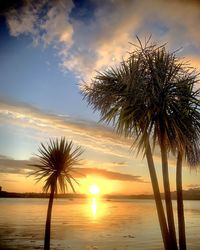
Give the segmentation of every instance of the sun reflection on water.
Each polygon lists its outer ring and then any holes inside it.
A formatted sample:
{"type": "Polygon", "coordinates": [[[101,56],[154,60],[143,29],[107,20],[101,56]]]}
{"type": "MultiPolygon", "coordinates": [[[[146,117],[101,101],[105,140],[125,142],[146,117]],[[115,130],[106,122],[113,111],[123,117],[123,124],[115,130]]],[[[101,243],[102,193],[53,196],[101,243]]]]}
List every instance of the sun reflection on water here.
{"type": "Polygon", "coordinates": [[[96,198],[92,198],[91,206],[91,210],[93,217],[96,217],[97,213],[97,202],[96,198]]]}
{"type": "Polygon", "coordinates": [[[107,205],[105,201],[98,197],[90,197],[88,207],[89,205],[88,210],[89,214],[88,214],[92,219],[92,220],[96,221],[100,219],[104,216],[106,215],[107,211],[107,205]]]}

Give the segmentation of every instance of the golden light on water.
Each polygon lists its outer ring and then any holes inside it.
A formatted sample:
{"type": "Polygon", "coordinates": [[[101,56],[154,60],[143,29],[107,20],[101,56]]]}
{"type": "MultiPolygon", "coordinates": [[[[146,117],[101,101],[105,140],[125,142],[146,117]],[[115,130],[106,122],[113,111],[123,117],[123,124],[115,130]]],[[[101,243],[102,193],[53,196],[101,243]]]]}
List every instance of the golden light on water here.
{"type": "Polygon", "coordinates": [[[108,211],[107,206],[109,205],[104,201],[103,196],[105,194],[104,185],[105,187],[104,180],[104,179],[92,176],[88,176],[82,183],[82,191],[87,194],[88,198],[88,203],[85,207],[85,211],[88,217],[89,215],[90,219],[92,219],[93,222],[96,222],[102,219],[102,217],[104,217],[108,211]]]}
{"type": "Polygon", "coordinates": [[[93,222],[101,220],[103,216],[104,217],[108,211],[107,207],[108,207],[107,201],[106,203],[103,199],[99,198],[101,197],[94,196],[93,197],[89,197],[91,198],[87,201],[89,202],[87,207],[88,211],[87,212],[90,217],[92,217],[93,222]]]}
{"type": "Polygon", "coordinates": [[[93,217],[96,217],[97,213],[97,202],[96,198],[92,198],[91,206],[91,210],[93,217]]]}
{"type": "Polygon", "coordinates": [[[93,183],[93,184],[89,186],[89,193],[91,197],[91,198],[90,202],[91,200],[90,206],[91,210],[91,214],[93,218],[98,218],[100,215],[102,211],[99,211],[102,209],[100,204],[102,203],[99,200],[100,189],[98,185],[93,183]]]}

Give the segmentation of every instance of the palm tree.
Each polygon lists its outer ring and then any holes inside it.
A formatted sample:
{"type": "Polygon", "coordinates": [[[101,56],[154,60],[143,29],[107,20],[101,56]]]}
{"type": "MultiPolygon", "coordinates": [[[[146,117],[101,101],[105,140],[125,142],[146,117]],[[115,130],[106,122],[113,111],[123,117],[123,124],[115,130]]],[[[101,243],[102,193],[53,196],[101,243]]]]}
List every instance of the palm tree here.
{"type": "Polygon", "coordinates": [[[200,133],[200,116],[199,89],[194,90],[194,86],[198,79],[198,74],[177,58],[175,53],[168,53],[164,46],[147,49],[143,49],[141,43],[141,47],[147,66],[147,75],[146,88],[142,88],[146,94],[144,98],[148,100],[148,112],[147,117],[150,119],[145,121],[150,125],[153,136],[154,143],[157,140],[161,150],[163,177],[165,196],[167,216],[169,231],[173,249],[177,249],[175,228],[171,198],[169,181],[167,155],[170,150],[174,155],[177,151],[177,171],[176,175],[177,193],[178,224],[179,228],[179,246],[181,250],[186,250],[186,244],[184,216],[182,188],[182,159],[185,154],[189,164],[193,166],[199,164],[199,141],[198,141],[200,133]]]}
{"type": "Polygon", "coordinates": [[[50,242],[51,220],[52,209],[54,198],[54,196],[58,191],[59,188],[63,193],[68,189],[68,183],[74,193],[75,191],[72,181],[78,183],[72,175],[75,171],[74,166],[75,165],[79,164],[79,157],[83,152],[79,146],[73,149],[73,145],[72,141],[67,142],[65,138],[61,138],[59,142],[59,139],[51,140],[45,146],[42,142],[38,150],[40,154],[38,156],[41,164],[32,164],[30,165],[39,168],[31,174],[36,176],[37,182],[45,178],[45,184],[42,191],[46,192],[50,191],[50,194],[48,207],[46,220],[45,233],[44,246],[44,250],[50,250],[50,242]]]}
{"type": "Polygon", "coordinates": [[[169,234],[165,217],[157,178],[149,139],[150,136],[149,125],[144,122],[147,118],[147,105],[146,100],[144,97],[144,90],[146,79],[146,64],[144,61],[143,53],[137,51],[131,55],[131,56],[127,62],[123,61],[117,69],[112,68],[102,73],[100,73],[96,76],[91,85],[86,85],[83,91],[84,96],[87,100],[94,110],[100,110],[101,120],[108,123],[112,122],[117,132],[126,136],[136,136],[136,141],[138,144],[138,151],[142,150],[146,156],[156,204],[159,221],[165,249],[170,249],[169,234]]]}
{"type": "Polygon", "coordinates": [[[199,143],[198,139],[200,134],[200,120],[199,105],[200,105],[198,97],[200,89],[194,90],[194,84],[196,81],[196,74],[190,74],[184,82],[186,83],[183,90],[184,94],[182,96],[182,100],[179,101],[179,108],[181,114],[182,114],[180,126],[184,136],[182,140],[177,147],[177,161],[176,174],[177,196],[177,212],[178,216],[179,238],[179,246],[180,250],[186,250],[186,239],[185,230],[184,209],[183,201],[182,180],[182,169],[183,157],[185,157],[190,167],[196,167],[200,162],[200,154],[199,143]]]}
{"type": "Polygon", "coordinates": [[[179,229],[179,246],[181,250],[186,250],[186,244],[184,216],[182,188],[182,159],[184,154],[190,165],[196,165],[199,161],[199,142],[198,142],[200,127],[200,119],[199,106],[200,104],[198,99],[199,95],[199,90],[194,90],[194,85],[198,80],[197,74],[182,62],[178,61],[174,53],[167,53],[164,47],[162,47],[152,53],[151,55],[147,54],[146,59],[150,67],[150,80],[152,77],[152,82],[157,83],[161,87],[157,93],[154,89],[152,94],[156,93],[157,96],[161,97],[157,110],[156,109],[152,113],[152,120],[154,116],[154,136],[157,132],[157,135],[161,149],[165,195],[169,229],[173,241],[175,244],[175,231],[172,207],[170,194],[168,173],[167,158],[167,154],[166,150],[170,150],[173,154],[177,151],[177,170],[176,174],[177,194],[178,223],[179,229]],[[157,122],[155,117],[156,111],[158,118],[157,122]]]}
{"type": "MultiPolygon", "coordinates": [[[[131,55],[127,61],[123,61],[117,69],[112,68],[102,73],[99,73],[93,80],[90,86],[86,86],[83,93],[85,97],[94,110],[99,110],[103,121],[109,123],[112,121],[115,128],[118,132],[127,136],[136,136],[136,141],[138,141],[138,148],[144,150],[147,159],[153,188],[165,249],[177,249],[176,235],[169,181],[168,166],[168,154],[170,151],[175,154],[176,149],[180,149],[180,145],[184,142],[185,134],[185,127],[182,126],[186,120],[182,118],[185,110],[180,108],[185,102],[184,90],[193,87],[192,83],[196,83],[196,75],[189,72],[185,66],[177,60],[175,53],[168,53],[164,46],[158,46],[155,44],[149,45],[148,42],[143,46],[139,40],[140,46],[131,55]],[[157,178],[151,175],[153,161],[148,157],[152,155],[149,140],[150,136],[153,141],[153,147],[157,142],[160,146],[161,152],[163,179],[168,225],[166,225],[165,217],[160,214],[164,214],[162,206],[158,205],[160,198],[160,192],[157,198],[156,192],[160,190],[157,185],[157,178]],[[161,221],[160,217],[164,218],[161,221]]],[[[192,109],[198,114],[197,105],[192,109]]],[[[190,119],[187,119],[187,123],[190,123],[190,119]]]]}
{"type": "Polygon", "coordinates": [[[146,78],[145,85],[143,88],[144,93],[143,97],[146,101],[146,118],[146,125],[152,135],[154,143],[157,141],[160,146],[161,152],[163,179],[165,199],[166,208],[168,225],[171,244],[171,249],[177,249],[176,234],[171,195],[169,179],[168,164],[168,151],[171,150],[173,151],[175,146],[172,135],[176,135],[178,128],[176,124],[172,119],[172,115],[176,106],[176,100],[179,93],[179,79],[177,78],[180,68],[177,64],[175,55],[172,53],[167,53],[164,46],[158,47],[151,47],[149,50],[143,49],[141,44],[142,52],[146,66],[146,78]]]}
{"type": "Polygon", "coordinates": [[[179,246],[180,250],[185,250],[187,249],[186,240],[185,226],[184,211],[183,197],[182,180],[182,169],[183,159],[184,155],[189,164],[190,167],[196,167],[200,162],[200,153],[199,145],[197,145],[197,142],[192,142],[195,144],[190,148],[192,149],[188,150],[186,145],[186,152],[183,150],[179,150],[177,155],[176,172],[176,179],[177,199],[177,214],[178,218],[179,238],[179,246]]]}

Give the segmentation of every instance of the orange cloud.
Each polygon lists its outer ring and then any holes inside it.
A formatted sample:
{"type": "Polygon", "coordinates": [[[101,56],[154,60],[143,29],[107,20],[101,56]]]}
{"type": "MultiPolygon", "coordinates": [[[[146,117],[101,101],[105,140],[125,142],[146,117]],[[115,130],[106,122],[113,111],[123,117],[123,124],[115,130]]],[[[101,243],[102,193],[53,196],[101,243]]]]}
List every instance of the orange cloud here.
{"type": "Polygon", "coordinates": [[[141,176],[135,176],[130,174],[126,174],[112,171],[109,171],[105,169],[93,168],[77,168],[77,170],[80,174],[79,174],[75,175],[80,178],[83,176],[81,174],[85,175],[85,176],[90,175],[98,176],[106,178],[112,180],[127,181],[142,182],[146,183],[145,181],[141,179],[141,176]]]}
{"type": "MultiPolygon", "coordinates": [[[[104,169],[96,168],[90,168],[86,167],[82,166],[84,167],[77,167],[76,169],[77,173],[73,173],[76,178],[84,178],[89,175],[90,176],[92,175],[106,178],[111,180],[128,181],[140,182],[144,182],[146,181],[142,180],[141,176],[133,176],[135,175],[121,173],[104,169]]],[[[1,155],[0,156],[0,172],[3,174],[18,174],[27,175],[31,173],[35,168],[29,165],[38,162],[38,158],[32,158],[28,160],[17,160],[1,155]]]]}

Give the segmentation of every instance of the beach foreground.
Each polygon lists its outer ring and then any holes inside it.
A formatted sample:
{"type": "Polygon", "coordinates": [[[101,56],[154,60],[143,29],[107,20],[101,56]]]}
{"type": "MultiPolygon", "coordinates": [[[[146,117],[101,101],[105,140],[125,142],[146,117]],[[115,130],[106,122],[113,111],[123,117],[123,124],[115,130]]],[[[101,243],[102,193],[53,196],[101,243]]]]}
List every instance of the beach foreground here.
{"type": "MultiPolygon", "coordinates": [[[[57,199],[54,204],[52,222],[51,249],[96,250],[94,249],[105,250],[125,250],[138,249],[159,250],[163,249],[162,241],[155,207],[153,200],[103,200],[96,198],[76,199],[72,200],[64,199],[57,199]]],[[[43,249],[44,228],[48,199],[29,199],[1,198],[0,203],[1,210],[0,217],[0,249],[5,250],[11,250],[18,249],[22,250],[29,249],[43,249]]],[[[200,245],[200,238],[199,234],[200,226],[200,201],[185,201],[186,228],[188,245],[188,250],[198,250],[200,245]]]]}

